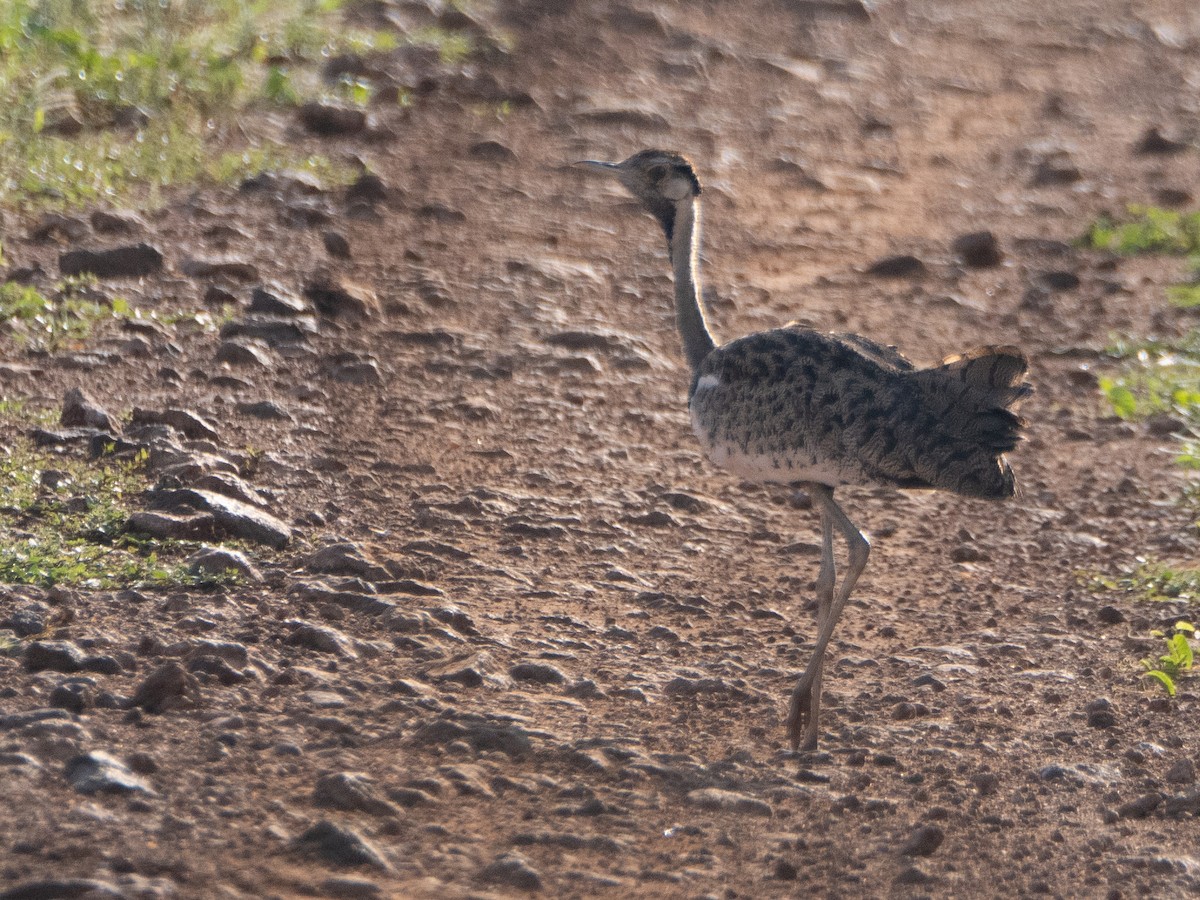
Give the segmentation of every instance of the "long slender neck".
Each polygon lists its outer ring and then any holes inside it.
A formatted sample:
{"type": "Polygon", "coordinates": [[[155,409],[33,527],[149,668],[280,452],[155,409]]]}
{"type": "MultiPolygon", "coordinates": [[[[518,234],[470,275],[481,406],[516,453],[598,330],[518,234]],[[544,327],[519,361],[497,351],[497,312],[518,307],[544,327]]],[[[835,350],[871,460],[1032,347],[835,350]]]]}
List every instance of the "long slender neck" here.
{"type": "Polygon", "coordinates": [[[667,230],[670,258],[673,269],[677,325],[682,338],[685,354],[693,371],[697,369],[702,361],[716,346],[707,325],[700,302],[699,287],[699,251],[700,247],[699,200],[693,197],[675,202],[673,223],[667,230]]]}

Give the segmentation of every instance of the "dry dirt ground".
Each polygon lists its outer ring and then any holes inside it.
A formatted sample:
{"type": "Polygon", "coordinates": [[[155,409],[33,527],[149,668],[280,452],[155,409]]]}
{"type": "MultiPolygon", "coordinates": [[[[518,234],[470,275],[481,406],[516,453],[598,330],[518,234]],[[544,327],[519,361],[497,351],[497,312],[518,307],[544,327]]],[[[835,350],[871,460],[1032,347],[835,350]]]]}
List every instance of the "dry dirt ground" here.
{"type": "MultiPolygon", "coordinates": [[[[317,196],[334,218],[318,228],[285,224],[280,190],[209,189],[170,197],[142,235],[167,257],[162,275],[100,282],[144,305],[200,306],[213,278],[184,273],[186,257],[235,256],[294,292],[319,265],[377,292],[383,311],[362,321],[320,316],[318,334],[269,350],[262,365],[216,364],[217,334],[141,335],[151,354],[10,354],[1,369],[5,394],[55,400],[77,385],[108,409],[186,407],[216,424],[215,443],[296,533],[283,551],[250,550],[266,581],[210,590],[0,592],[5,618],[38,600],[64,625],[43,635],[117,661],[89,674],[97,706],[42,714],[67,672],[31,672],[19,653],[0,658],[0,760],[4,762],[0,897],[69,897],[101,897],[608,897],[963,896],[1161,897],[1200,892],[1196,826],[1197,699],[1187,688],[1169,705],[1136,676],[1151,630],[1177,613],[1085,587],[1079,572],[1116,573],[1143,554],[1178,563],[1196,559],[1196,535],[1164,437],[1110,417],[1091,377],[1112,334],[1173,334],[1189,322],[1163,298],[1179,263],[1149,258],[1110,259],[1069,245],[1098,214],[1196,187],[1200,154],[1136,154],[1149,127],[1192,136],[1200,129],[1200,14],[1188,3],[885,0],[863,8],[832,2],[526,2],[499,2],[481,17],[513,38],[511,54],[476,61],[407,110],[380,110],[386,139],[280,137],[362,157],[382,178],[388,197],[349,216],[340,195],[317,196]],[[1023,491],[1001,506],[926,493],[844,489],[842,504],[874,541],[871,562],[831,646],[820,753],[788,752],[783,729],[787,694],[811,647],[818,529],[806,499],[787,489],[742,484],[702,460],[687,425],[685,368],[670,314],[670,280],[659,230],[615,188],[562,164],[583,157],[618,159],[650,145],[678,148],[694,158],[705,185],[707,298],[714,328],[723,339],[790,320],[869,335],[924,363],[979,343],[1018,343],[1032,358],[1029,438],[1012,457],[1023,491]],[[91,752],[111,753],[145,789],[84,795],[71,786],[64,763],[91,752]],[[996,234],[1005,261],[995,268],[964,268],[949,247],[956,236],[987,228],[996,234]],[[925,271],[892,279],[866,273],[873,261],[896,253],[919,256],[925,271]],[[322,229],[346,235],[353,260],[326,258],[322,229]],[[239,403],[274,401],[290,418],[263,422],[239,403]]],[[[8,217],[9,262],[57,272],[59,246],[20,238],[32,224],[8,217]]],[[[251,284],[231,284],[245,306],[251,284]]]]}

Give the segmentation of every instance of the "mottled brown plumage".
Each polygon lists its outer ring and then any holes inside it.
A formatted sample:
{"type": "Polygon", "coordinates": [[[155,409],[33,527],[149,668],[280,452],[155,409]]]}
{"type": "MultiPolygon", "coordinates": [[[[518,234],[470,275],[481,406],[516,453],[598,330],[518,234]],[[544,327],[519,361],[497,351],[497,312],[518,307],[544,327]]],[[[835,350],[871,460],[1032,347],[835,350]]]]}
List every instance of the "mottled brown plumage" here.
{"type": "Polygon", "coordinates": [[[822,510],[823,553],[817,582],[819,632],[812,658],[792,694],[788,728],[793,747],[815,748],[824,656],[833,629],[867,560],[870,546],[833,499],[833,489],[842,485],[876,485],[943,490],[969,497],[1003,499],[1015,495],[1014,475],[1003,454],[1015,448],[1023,422],[1011,409],[1033,389],[1024,380],[1028,361],[1020,350],[1011,346],[982,347],[921,370],[893,349],[857,335],[824,333],[793,325],[754,334],[717,346],[708,330],[698,298],[699,180],[687,159],[671,151],[645,150],[619,164],[590,161],[583,164],[615,175],[659,221],[667,238],[674,275],[677,322],[692,371],[689,406],[694,431],[710,460],[747,479],[800,485],[808,490],[822,510]],[[847,539],[849,570],[837,585],[832,540],[835,527],[847,539]]]}

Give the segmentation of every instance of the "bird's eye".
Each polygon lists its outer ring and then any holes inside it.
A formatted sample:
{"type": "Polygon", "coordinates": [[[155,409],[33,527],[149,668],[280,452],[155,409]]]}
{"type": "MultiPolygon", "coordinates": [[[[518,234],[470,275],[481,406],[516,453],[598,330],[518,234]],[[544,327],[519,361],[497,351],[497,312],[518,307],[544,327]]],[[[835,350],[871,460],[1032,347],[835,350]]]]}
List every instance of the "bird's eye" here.
{"type": "Polygon", "coordinates": [[[651,180],[657,182],[662,180],[667,174],[666,168],[662,165],[653,167],[648,171],[648,175],[651,180]]]}

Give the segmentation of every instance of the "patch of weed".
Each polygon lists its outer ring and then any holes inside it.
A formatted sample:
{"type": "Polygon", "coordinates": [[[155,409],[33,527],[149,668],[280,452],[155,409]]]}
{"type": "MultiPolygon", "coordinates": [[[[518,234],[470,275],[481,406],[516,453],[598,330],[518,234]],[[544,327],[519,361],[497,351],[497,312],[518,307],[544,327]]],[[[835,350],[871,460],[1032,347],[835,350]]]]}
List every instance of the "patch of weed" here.
{"type": "MultiPolygon", "coordinates": [[[[102,0],[8,0],[0,6],[0,205],[65,206],[146,193],[153,202],[160,187],[219,175],[223,180],[245,176],[246,169],[230,165],[237,157],[221,157],[221,144],[237,131],[238,117],[255,107],[287,107],[326,93],[360,105],[369,101],[374,86],[358,76],[327,87],[322,79],[326,60],[341,53],[386,53],[404,42],[434,46],[445,61],[460,62],[473,51],[473,40],[459,32],[434,29],[410,35],[358,27],[340,15],[341,0],[281,0],[246,3],[235,0],[150,0],[118,3],[102,0]]],[[[305,161],[291,147],[279,146],[271,150],[292,168],[305,161]]]]}
{"type": "Polygon", "coordinates": [[[0,454],[0,582],[47,586],[64,585],[103,589],[152,584],[192,585],[212,581],[191,576],[179,561],[171,561],[195,546],[187,543],[139,538],[123,530],[136,498],[148,485],[143,459],[131,462],[91,461],[34,447],[21,439],[0,454]]]}
{"type": "Polygon", "coordinates": [[[1118,591],[1133,594],[1142,599],[1154,601],[1179,600],[1192,601],[1200,600],[1200,568],[1172,567],[1153,560],[1143,560],[1131,572],[1115,577],[1093,573],[1081,576],[1087,587],[1092,590],[1118,591]]]}
{"type": "Polygon", "coordinates": [[[1148,206],[1129,206],[1130,221],[1118,222],[1108,218],[1101,218],[1091,225],[1081,241],[1087,247],[1124,254],[1155,253],[1183,255],[1200,253],[1200,211],[1190,213],[1148,206]]]}
{"type": "Polygon", "coordinates": [[[1144,675],[1157,681],[1171,698],[1176,696],[1178,679],[1193,669],[1193,651],[1188,638],[1195,635],[1195,628],[1191,623],[1184,621],[1177,621],[1169,634],[1160,630],[1153,630],[1152,636],[1163,639],[1165,652],[1156,659],[1146,658],[1140,661],[1145,670],[1144,675]]]}
{"type": "Polygon", "coordinates": [[[110,319],[128,317],[131,313],[128,303],[119,298],[109,301],[95,296],[93,280],[85,278],[68,278],[60,282],[50,298],[33,287],[10,282],[0,284],[0,324],[5,325],[20,344],[35,350],[54,351],[86,339],[97,323],[110,319]]]}

